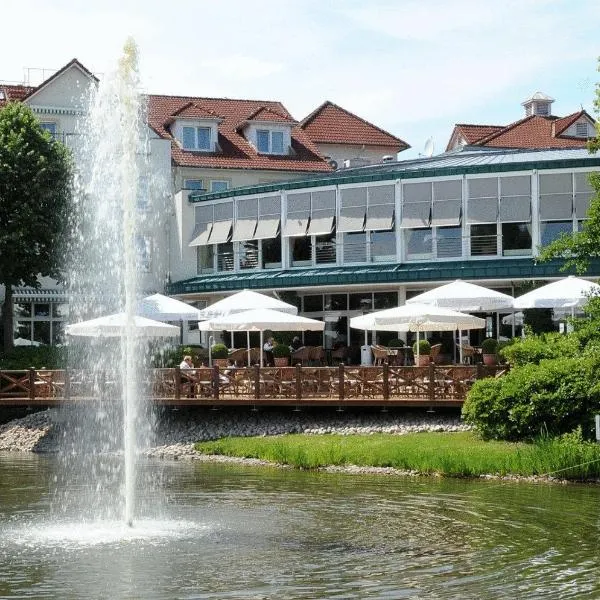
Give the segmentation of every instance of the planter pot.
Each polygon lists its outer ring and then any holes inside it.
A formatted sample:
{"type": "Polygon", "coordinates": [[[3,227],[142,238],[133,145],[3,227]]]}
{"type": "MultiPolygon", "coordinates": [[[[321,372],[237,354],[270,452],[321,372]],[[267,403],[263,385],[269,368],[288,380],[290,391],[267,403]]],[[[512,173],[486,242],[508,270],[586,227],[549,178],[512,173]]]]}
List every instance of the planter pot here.
{"type": "Polygon", "coordinates": [[[220,368],[225,368],[229,366],[229,359],[225,358],[213,358],[212,361],[213,365],[217,366],[220,368]]]}
{"type": "Polygon", "coordinates": [[[483,361],[484,365],[491,366],[493,366],[497,364],[497,356],[494,354],[483,354],[483,361]]]}
{"type": "Polygon", "coordinates": [[[274,359],[275,367],[287,367],[289,364],[289,357],[275,357],[274,359]]]}
{"type": "Polygon", "coordinates": [[[419,355],[418,358],[415,354],[415,360],[416,366],[421,366],[419,367],[428,366],[430,363],[430,355],[426,354],[428,355],[419,355]]]}

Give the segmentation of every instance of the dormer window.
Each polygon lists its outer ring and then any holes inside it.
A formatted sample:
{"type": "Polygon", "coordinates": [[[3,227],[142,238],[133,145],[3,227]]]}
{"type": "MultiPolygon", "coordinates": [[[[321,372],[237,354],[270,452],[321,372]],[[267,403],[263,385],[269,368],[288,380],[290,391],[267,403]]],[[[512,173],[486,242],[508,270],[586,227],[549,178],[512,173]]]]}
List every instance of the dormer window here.
{"type": "Polygon", "coordinates": [[[579,137],[583,137],[587,138],[588,136],[588,126],[587,122],[582,121],[576,123],[576,136],[579,137]]]}
{"type": "Polygon", "coordinates": [[[261,130],[257,130],[257,149],[259,153],[280,154],[284,154],[284,135],[282,131],[261,130]]]}
{"type": "Polygon", "coordinates": [[[210,127],[206,127],[198,126],[200,127],[182,126],[182,138],[183,148],[186,150],[190,150],[211,151],[213,145],[211,140],[212,136],[210,127]]]}

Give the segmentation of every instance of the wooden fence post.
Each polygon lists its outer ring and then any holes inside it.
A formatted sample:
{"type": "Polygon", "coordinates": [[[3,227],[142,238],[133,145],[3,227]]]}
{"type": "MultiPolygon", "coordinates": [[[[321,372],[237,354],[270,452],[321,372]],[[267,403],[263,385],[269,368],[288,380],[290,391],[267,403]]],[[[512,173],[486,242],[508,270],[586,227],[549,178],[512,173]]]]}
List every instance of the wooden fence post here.
{"type": "Polygon", "coordinates": [[[212,395],[215,400],[219,401],[220,375],[220,370],[218,365],[214,365],[212,372],[212,395]]]}
{"type": "Polygon", "coordinates": [[[181,397],[181,385],[182,385],[180,368],[178,366],[176,367],[175,368],[175,399],[178,403],[181,397]]]}
{"type": "Polygon", "coordinates": [[[64,372],[65,379],[64,384],[64,399],[66,400],[70,400],[71,390],[71,383],[70,372],[68,368],[66,368],[64,372]]]}
{"type": "Polygon", "coordinates": [[[28,378],[29,380],[29,397],[30,401],[34,402],[36,398],[35,393],[35,386],[36,372],[35,368],[31,367],[29,370],[28,378]]]}
{"type": "Polygon", "coordinates": [[[429,400],[434,402],[435,396],[435,364],[430,362],[429,367],[429,400]]]}
{"type": "Polygon", "coordinates": [[[299,401],[302,399],[302,368],[300,363],[299,362],[296,366],[296,400],[299,401]]]}
{"type": "Polygon", "coordinates": [[[340,402],[343,402],[345,397],[344,388],[344,379],[345,373],[344,364],[340,363],[339,367],[338,389],[338,394],[340,402]]]}
{"type": "Polygon", "coordinates": [[[389,365],[387,362],[383,364],[383,400],[389,400],[389,395],[390,391],[389,386],[389,365]]]}
{"type": "Polygon", "coordinates": [[[260,367],[257,363],[254,367],[254,398],[258,400],[260,397],[260,367]]]}

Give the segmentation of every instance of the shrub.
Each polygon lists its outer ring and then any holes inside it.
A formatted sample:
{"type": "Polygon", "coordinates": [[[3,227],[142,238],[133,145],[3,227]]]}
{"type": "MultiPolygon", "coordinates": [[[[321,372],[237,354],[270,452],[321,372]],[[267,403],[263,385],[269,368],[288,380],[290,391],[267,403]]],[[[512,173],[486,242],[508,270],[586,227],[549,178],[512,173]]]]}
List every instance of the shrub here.
{"type": "Polygon", "coordinates": [[[154,367],[161,368],[161,367],[172,368],[178,366],[182,361],[184,356],[188,355],[192,356],[193,364],[198,365],[207,362],[208,354],[207,349],[201,347],[185,345],[183,346],[168,347],[154,354],[151,359],[151,363],[154,367]]]}
{"type": "Polygon", "coordinates": [[[477,427],[482,436],[486,438],[514,440],[535,438],[545,431],[551,436],[570,432],[581,424],[585,437],[591,437],[594,429],[594,414],[600,410],[600,386],[595,375],[596,362],[593,358],[570,357],[541,361],[538,365],[530,364],[515,367],[501,378],[479,380],[472,387],[463,406],[463,416],[466,422],[477,427]]]}
{"type": "Polygon", "coordinates": [[[391,339],[388,343],[388,347],[392,348],[403,347],[405,346],[405,342],[401,339],[397,338],[393,339],[391,339]]]}
{"type": "Polygon", "coordinates": [[[485,338],[481,344],[482,354],[490,355],[494,355],[497,353],[498,345],[498,341],[494,338],[485,338]]]}
{"type": "Polygon", "coordinates": [[[228,349],[226,345],[221,343],[217,343],[212,346],[211,351],[211,355],[213,359],[221,359],[228,358],[229,354],[228,349]]]}
{"type": "Polygon", "coordinates": [[[62,346],[49,346],[44,345],[40,346],[15,347],[7,354],[0,356],[0,369],[11,370],[17,370],[26,369],[33,367],[39,369],[44,367],[48,369],[61,369],[66,367],[67,363],[67,348],[62,346]]]}
{"type": "Polygon", "coordinates": [[[417,346],[418,348],[418,355],[429,355],[431,351],[431,343],[427,340],[420,340],[413,344],[413,351],[416,356],[417,352],[417,346]]]}
{"type": "Polygon", "coordinates": [[[283,357],[288,357],[292,354],[288,345],[283,344],[279,344],[275,345],[273,349],[273,356],[276,357],[282,358],[283,357]]]}
{"type": "Polygon", "coordinates": [[[573,357],[580,355],[581,349],[580,344],[576,336],[556,333],[548,333],[537,336],[529,336],[523,339],[517,340],[502,349],[502,356],[513,366],[520,366],[528,364],[537,364],[546,359],[573,357]]]}

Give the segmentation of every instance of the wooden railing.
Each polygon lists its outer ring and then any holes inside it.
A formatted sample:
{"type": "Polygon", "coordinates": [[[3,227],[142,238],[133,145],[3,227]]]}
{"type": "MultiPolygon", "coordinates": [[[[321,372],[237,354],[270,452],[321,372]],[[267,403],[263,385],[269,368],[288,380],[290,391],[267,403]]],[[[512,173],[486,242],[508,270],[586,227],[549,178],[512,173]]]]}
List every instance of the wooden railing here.
{"type": "MultiPolygon", "coordinates": [[[[189,371],[176,368],[147,370],[141,379],[139,393],[161,405],[310,405],[337,406],[350,405],[461,406],[469,389],[477,379],[501,375],[506,368],[502,366],[492,367],[481,365],[431,365],[424,367],[382,366],[341,366],[336,367],[257,367],[221,370],[217,367],[203,367],[189,371]]],[[[0,371],[0,406],[33,405],[56,405],[66,402],[76,403],[104,399],[116,399],[120,397],[120,379],[116,374],[107,372],[95,373],[78,370],[27,370],[0,371]]]]}

